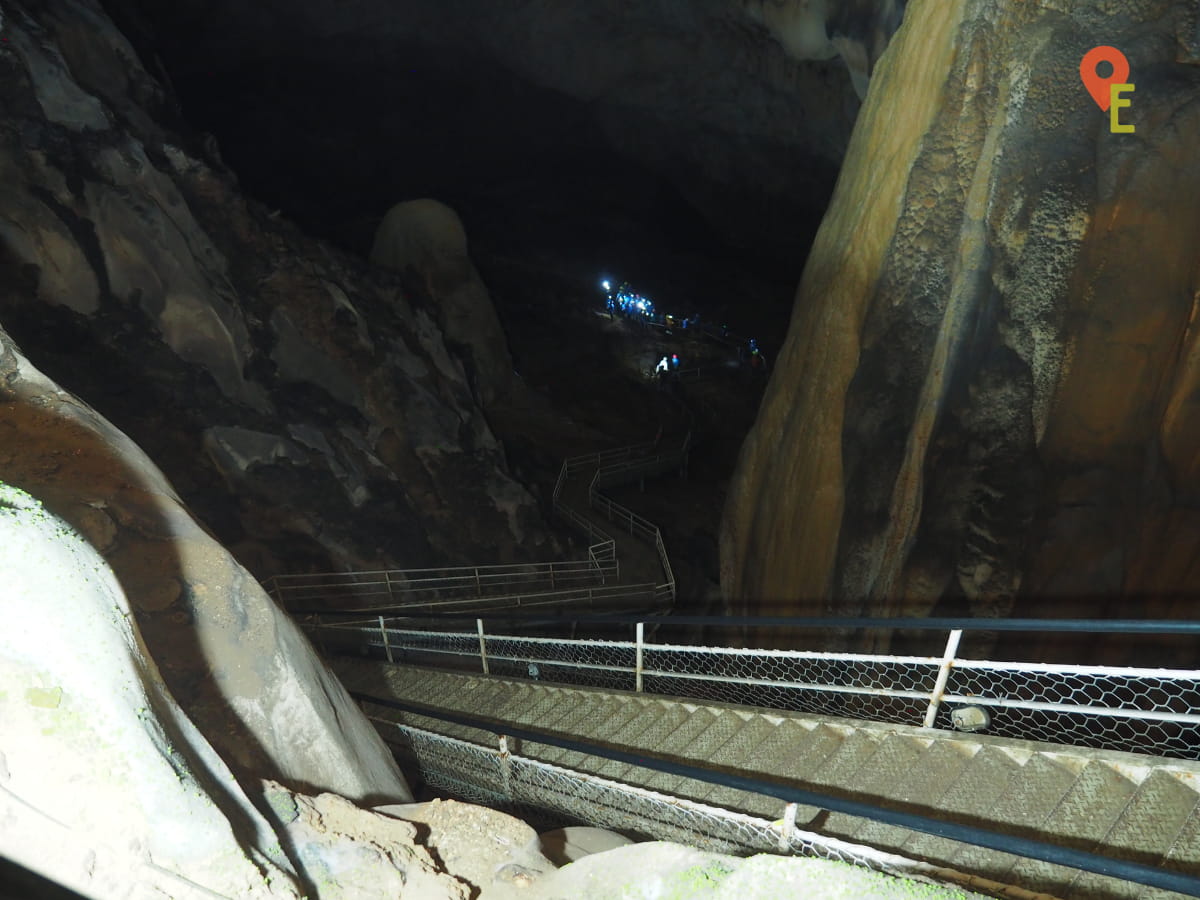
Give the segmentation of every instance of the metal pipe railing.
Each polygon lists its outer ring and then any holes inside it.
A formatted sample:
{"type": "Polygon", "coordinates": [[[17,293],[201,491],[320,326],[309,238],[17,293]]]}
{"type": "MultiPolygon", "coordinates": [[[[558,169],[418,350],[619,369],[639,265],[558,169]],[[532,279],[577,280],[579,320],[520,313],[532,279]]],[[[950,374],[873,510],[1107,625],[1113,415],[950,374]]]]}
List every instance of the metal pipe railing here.
{"type": "Polygon", "coordinates": [[[679,777],[683,777],[741,791],[774,797],[788,804],[797,804],[849,815],[1007,853],[1200,898],[1200,879],[1194,876],[1041,841],[876,805],[871,803],[641,753],[631,753],[590,741],[566,738],[546,731],[449,712],[428,706],[351,692],[351,696],[360,703],[367,703],[512,738],[544,744],[679,777]]]}
{"type": "Polygon", "coordinates": [[[363,612],[417,606],[431,613],[452,607],[463,608],[478,604],[455,595],[464,594],[495,609],[534,605],[551,605],[563,597],[555,592],[563,583],[599,581],[602,585],[621,576],[614,538],[563,500],[562,495],[570,474],[587,469],[596,469],[588,487],[588,505],[603,511],[610,520],[627,522],[630,533],[653,543],[664,569],[664,582],[655,586],[648,600],[655,605],[674,602],[675,581],[660,533],[655,525],[596,492],[596,480],[605,472],[614,484],[627,477],[645,477],[680,463],[690,445],[690,431],[681,449],[670,454],[653,454],[655,443],[632,445],[564,459],[551,497],[554,510],[592,539],[587,559],[536,563],[285,575],[276,575],[263,584],[276,601],[298,612],[297,605],[314,601],[364,601],[370,605],[340,611],[363,612]],[[512,593],[512,588],[548,585],[551,591],[512,593]]]}
{"type": "MultiPolygon", "coordinates": [[[[723,617],[658,617],[612,615],[572,617],[554,624],[588,622],[634,626],[634,641],[579,640],[489,632],[489,652],[495,660],[538,664],[548,680],[570,683],[597,683],[609,688],[712,699],[749,705],[945,729],[960,725],[943,711],[968,706],[988,712],[988,733],[1015,738],[1183,758],[1200,758],[1200,670],[961,659],[958,648],[964,633],[976,630],[1026,630],[1108,631],[1110,623],[1095,621],[1031,620],[940,620],[917,623],[927,627],[953,625],[941,656],[901,656],[881,654],[698,646],[645,640],[644,624],[651,623],[659,630],[686,623],[726,624],[723,617]],[[602,683],[591,680],[596,672],[607,673],[602,683]]],[[[453,643],[453,633],[418,630],[394,617],[387,628],[391,646],[428,651],[436,643],[453,643]]],[[[1200,633],[1200,622],[1140,622],[1142,633],[1200,633]]],[[[378,631],[372,622],[342,626],[343,630],[362,629],[368,646],[377,645],[378,631]]],[[[787,619],[786,627],[839,621],[827,619],[787,619]]],[[[870,620],[880,628],[908,620],[870,620]]],[[[486,630],[482,619],[471,620],[481,634],[486,630]]],[[[470,651],[446,650],[447,655],[470,656],[470,651]]]]}

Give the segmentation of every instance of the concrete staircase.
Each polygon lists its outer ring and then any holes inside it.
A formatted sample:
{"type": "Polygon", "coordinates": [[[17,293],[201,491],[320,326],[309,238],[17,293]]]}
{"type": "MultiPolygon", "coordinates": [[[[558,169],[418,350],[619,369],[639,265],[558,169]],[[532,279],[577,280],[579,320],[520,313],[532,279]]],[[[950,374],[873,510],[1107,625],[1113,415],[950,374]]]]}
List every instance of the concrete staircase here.
{"type": "MultiPolygon", "coordinates": [[[[1036,839],[1196,875],[1200,868],[1200,763],[867,722],[561,686],[339,658],[331,664],[350,690],[495,720],[765,778],[912,812],[1036,839]]],[[[1031,892],[1071,900],[1116,900],[1120,898],[1177,898],[1181,895],[984,849],[843,814],[801,808],[796,827],[919,859],[1031,892]]],[[[525,741],[515,753],[665,793],[773,819],[783,816],[782,801],[525,741]]],[[[370,706],[371,715],[493,746],[493,734],[370,706]]]]}

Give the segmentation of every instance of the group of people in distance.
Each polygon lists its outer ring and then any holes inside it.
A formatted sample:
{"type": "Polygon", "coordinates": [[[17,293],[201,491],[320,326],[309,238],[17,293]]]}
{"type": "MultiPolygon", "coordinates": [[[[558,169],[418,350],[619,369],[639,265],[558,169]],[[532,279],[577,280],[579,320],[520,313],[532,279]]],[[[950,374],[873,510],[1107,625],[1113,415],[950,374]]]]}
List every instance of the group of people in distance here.
{"type": "MultiPolygon", "coordinates": [[[[626,317],[633,318],[644,324],[653,323],[662,325],[668,334],[672,333],[675,326],[685,329],[700,327],[700,317],[698,313],[682,319],[670,314],[657,313],[651,300],[633,291],[628,282],[622,282],[614,288],[612,280],[605,279],[600,282],[606,297],[606,306],[610,319],[614,319],[618,312],[626,317]]],[[[767,360],[753,337],[745,343],[738,343],[738,361],[748,367],[753,374],[766,374],[767,360]]],[[[655,377],[659,377],[679,369],[680,361],[676,353],[661,358],[654,370],[655,377]]],[[[727,340],[729,336],[728,327],[722,324],[719,333],[721,338],[727,340]]]]}

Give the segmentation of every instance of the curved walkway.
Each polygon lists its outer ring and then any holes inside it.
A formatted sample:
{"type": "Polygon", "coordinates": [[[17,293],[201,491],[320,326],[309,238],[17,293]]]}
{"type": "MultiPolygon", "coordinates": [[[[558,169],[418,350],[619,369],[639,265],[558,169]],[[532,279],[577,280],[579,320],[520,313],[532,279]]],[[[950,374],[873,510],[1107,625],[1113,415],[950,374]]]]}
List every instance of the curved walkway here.
{"type": "Polygon", "coordinates": [[[284,608],[294,613],[319,613],[488,612],[532,608],[553,612],[666,612],[676,599],[674,577],[658,526],[604,495],[600,488],[635,483],[673,472],[686,473],[691,433],[659,444],[645,443],[568,458],[562,464],[552,497],[555,511],[591,540],[586,560],[411,570],[386,570],[275,576],[264,584],[270,594],[284,608]]]}

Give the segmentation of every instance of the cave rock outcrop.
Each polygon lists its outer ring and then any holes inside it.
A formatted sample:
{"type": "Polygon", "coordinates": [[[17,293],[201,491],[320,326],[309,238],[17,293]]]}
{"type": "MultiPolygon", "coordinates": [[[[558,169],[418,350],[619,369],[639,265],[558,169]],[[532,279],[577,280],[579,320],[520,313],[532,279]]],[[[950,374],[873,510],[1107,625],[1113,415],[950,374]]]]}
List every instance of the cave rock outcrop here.
{"type": "MultiPolygon", "coordinates": [[[[259,577],[295,570],[372,569],[545,558],[560,550],[532,494],[509,475],[504,455],[470,389],[462,358],[450,349],[438,324],[443,311],[420,289],[407,293],[394,276],[302,236],[291,224],[243,197],[233,176],[182,123],[170,95],[149,73],[94,0],[52,0],[34,5],[4,1],[0,64],[0,321],[17,344],[50,377],[106,414],[158,463],[197,514],[259,577]]],[[[511,377],[511,364],[476,367],[482,393],[502,387],[489,379],[511,377]]]]}
{"type": "Polygon", "coordinates": [[[1200,577],[1195,548],[1200,542],[1200,353],[1195,322],[1200,293],[1200,76],[1195,3],[1166,0],[1067,4],[915,0],[876,71],[841,176],[800,284],[788,338],[730,491],[722,535],[723,588],[735,609],[759,612],[923,615],[931,613],[1194,617],[1200,577]],[[1136,91],[1123,117],[1137,132],[1117,134],[1080,83],[1080,59],[1096,44],[1115,44],[1128,58],[1136,91]]]}
{"type": "MultiPolygon", "coordinates": [[[[103,612],[136,619],[124,641],[138,644],[133,656],[147,656],[188,717],[235,773],[274,778],[291,786],[333,791],[355,799],[388,797],[406,800],[410,793],[387,748],[299,630],[246,571],[200,526],[157,468],[132,441],[101,416],[48,379],[0,331],[0,470],[6,483],[38,500],[48,515],[57,516],[104,558],[97,578],[112,600],[103,612]]],[[[37,607],[58,602],[54,593],[23,592],[6,577],[2,596],[12,622],[38,621],[52,614],[37,607]]],[[[87,643],[89,626],[72,627],[66,612],[41,629],[87,643]]],[[[82,657],[77,666],[103,659],[103,652],[54,645],[42,651],[82,657]]],[[[51,569],[38,576],[73,584],[69,568],[56,577],[51,569]]],[[[87,681],[72,668],[78,683],[87,681]]]]}
{"type": "Polygon", "coordinates": [[[468,254],[467,237],[461,221],[453,209],[433,199],[418,199],[397,204],[390,209],[378,227],[370,253],[371,262],[401,272],[411,268],[420,277],[428,294],[438,306],[438,325],[448,340],[466,348],[471,365],[470,379],[480,399],[485,405],[504,395],[513,385],[513,366],[503,331],[487,291],[468,254]]]}

